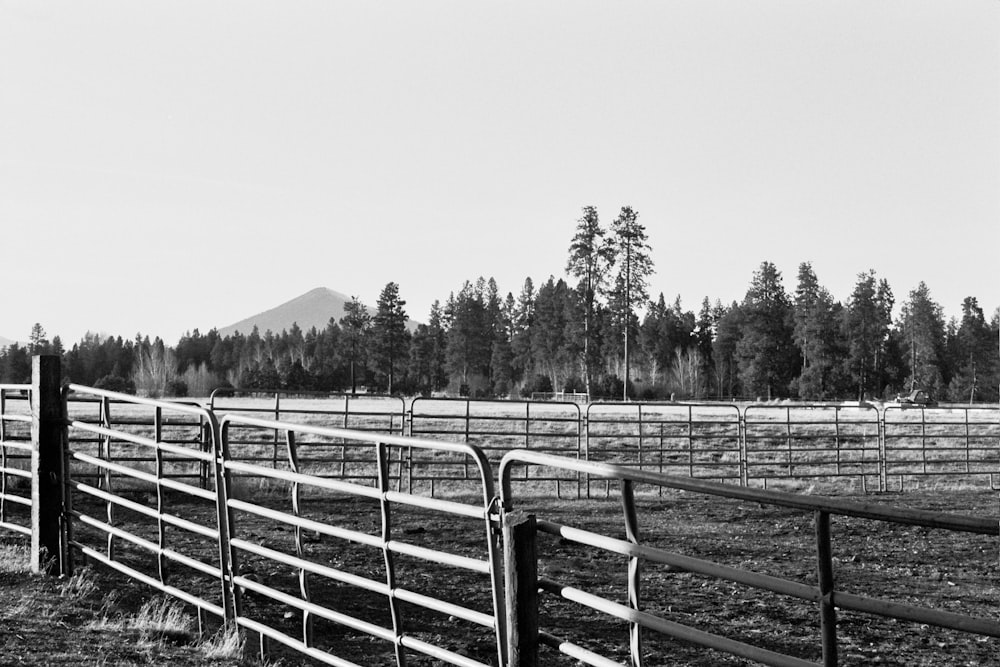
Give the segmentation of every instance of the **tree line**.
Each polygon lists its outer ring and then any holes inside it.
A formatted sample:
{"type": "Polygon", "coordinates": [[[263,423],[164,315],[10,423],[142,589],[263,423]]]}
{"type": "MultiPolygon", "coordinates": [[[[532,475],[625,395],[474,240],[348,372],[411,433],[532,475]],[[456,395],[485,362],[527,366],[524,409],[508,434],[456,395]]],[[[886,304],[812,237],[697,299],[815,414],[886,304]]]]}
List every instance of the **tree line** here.
{"type": "Polygon", "coordinates": [[[974,296],[963,300],[961,319],[946,320],[923,281],[908,294],[894,319],[895,297],[889,284],[872,270],[859,274],[850,298],[840,303],[821,284],[809,262],[800,263],[795,288],[789,292],[776,265],[764,260],[754,273],[743,300],[725,304],[705,297],[697,312],[684,309],[679,297],[668,303],[662,293],[651,300],[648,285],[654,270],[647,234],[636,211],[626,206],[607,228],[602,225],[595,207],[585,207],[570,241],[564,279],[551,276],[539,285],[527,277],[518,294],[502,294],[495,280],[480,277],[433,304],[425,322],[411,329],[398,283],[387,282],[372,313],[356,297],[346,304],[343,317],[303,332],[296,323],[279,333],[259,330],[222,336],[216,330],[186,333],[174,347],[138,334],[133,340],[89,334],[67,350],[58,336],[49,341],[41,324],[34,325],[27,345],[12,344],[0,354],[0,382],[19,383],[29,380],[32,353],[62,354],[66,381],[153,396],[205,395],[220,387],[428,395],[440,393],[476,397],[528,397],[537,392],[585,392],[593,399],[665,400],[670,399],[796,398],[801,400],[882,399],[920,387],[939,400],[997,402],[1000,382],[1000,308],[988,320],[974,296]]]}

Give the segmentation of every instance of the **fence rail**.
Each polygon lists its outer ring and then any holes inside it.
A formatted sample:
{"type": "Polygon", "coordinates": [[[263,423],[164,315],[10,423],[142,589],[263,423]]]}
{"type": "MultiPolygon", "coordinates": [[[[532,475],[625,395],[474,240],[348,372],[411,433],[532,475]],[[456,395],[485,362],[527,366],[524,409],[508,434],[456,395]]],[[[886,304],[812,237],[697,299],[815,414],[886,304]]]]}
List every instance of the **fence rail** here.
{"type": "Polygon", "coordinates": [[[383,662],[404,665],[409,654],[466,667],[529,665],[540,644],[591,665],[618,664],[539,622],[536,591],[626,622],[632,666],[643,665],[642,634],[651,630],[768,664],[803,665],[816,663],[678,623],[643,605],[639,584],[643,563],[662,564],[779,594],[816,605],[824,666],[837,664],[836,609],[851,610],[1000,638],[998,621],[843,591],[833,575],[831,516],[989,535],[1000,533],[997,520],[890,508],[750,487],[765,468],[791,476],[832,438],[836,457],[813,462],[815,476],[855,475],[884,481],[925,473],[996,476],[997,411],[966,409],[927,414],[923,409],[826,411],[816,406],[733,406],[592,404],[585,414],[574,404],[496,406],[491,402],[426,400],[411,407],[411,428],[458,442],[306,423],[255,412],[133,397],[76,385],[59,390],[58,358],[34,358],[32,385],[0,385],[1,527],[31,538],[35,571],[47,551],[53,572],[68,573],[82,555],[196,607],[200,624],[230,622],[259,636],[262,654],[275,642],[331,665],[370,663],[372,641],[381,642],[383,662]],[[643,540],[635,498],[637,485],[736,499],[808,513],[815,519],[816,585],[670,552],[643,540]],[[627,558],[628,576],[622,603],[538,574],[537,532],[627,558]],[[576,485],[578,498],[594,484],[619,494],[623,520],[619,534],[601,534],[543,516],[514,526],[521,500],[549,483],[576,485]],[[478,628],[493,648],[489,655],[466,655],[448,646],[439,629],[459,622],[478,628]],[[449,598],[419,574],[421,565],[449,567],[451,584],[462,589],[461,598],[449,598]],[[247,442],[267,442],[269,458],[240,450],[247,442]],[[864,440],[875,427],[879,455],[871,462],[873,448],[864,440]],[[329,452],[340,450],[342,466],[331,468],[329,452]],[[358,596],[353,609],[337,603],[346,595],[358,596]],[[429,532],[448,534],[442,543],[424,535],[429,532]],[[347,509],[335,515],[331,503],[347,509]]]}
{"type": "MultiPolygon", "coordinates": [[[[1000,528],[996,520],[909,509],[879,508],[840,499],[803,496],[761,489],[744,488],[589,461],[573,461],[528,451],[511,451],[501,461],[500,482],[503,509],[506,514],[518,510],[519,498],[511,471],[516,466],[532,465],[557,468],[614,481],[620,490],[625,539],[598,534],[556,522],[538,520],[537,531],[568,542],[628,557],[627,605],[595,595],[548,577],[534,578],[537,568],[527,568],[527,576],[515,589],[532,600],[509,600],[511,607],[538,609],[535,590],[544,592],[628,623],[630,665],[643,666],[642,628],[769,665],[795,666],[820,665],[830,667],[838,663],[836,609],[856,611],[992,637],[1000,637],[1000,623],[994,618],[984,618],[845,592],[835,582],[830,517],[839,515],[889,523],[998,536],[1000,528]],[[816,585],[727,566],[641,544],[634,490],[639,484],[760,503],[767,506],[812,512],[815,524],[816,585]],[[817,604],[822,662],[818,663],[709,633],[644,610],[640,598],[640,564],[659,563],[817,604]]],[[[534,631],[512,637],[511,655],[533,656],[520,664],[539,665],[536,653],[540,643],[591,666],[620,664],[582,645],[538,627],[538,618],[524,624],[534,631]]],[[[509,551],[537,554],[533,531],[505,532],[509,551]]]]}
{"type": "Polygon", "coordinates": [[[253,559],[255,572],[283,565],[297,572],[298,590],[282,590],[279,583],[263,582],[243,573],[237,564],[233,581],[237,593],[235,623],[328,664],[346,664],[320,646],[323,634],[313,627],[324,621],[388,643],[398,665],[404,665],[407,650],[432,657],[446,664],[484,667],[488,665],[421,638],[413,630],[421,625],[410,607],[439,616],[430,627],[439,627],[446,618],[485,627],[498,651],[494,657],[505,664],[502,574],[496,535],[492,529],[494,492],[492,472],[483,452],[473,446],[300,425],[230,414],[221,419],[222,458],[221,471],[229,485],[238,474],[287,483],[291,487],[290,502],[285,507],[269,507],[258,501],[229,498],[226,502],[230,522],[232,563],[253,559]],[[455,502],[392,489],[393,450],[419,451],[461,461],[476,471],[475,502],[455,502]],[[299,462],[299,436],[344,439],[366,446],[378,474],[375,486],[302,474],[299,462]],[[402,579],[396,560],[402,557],[444,565],[481,579],[469,583],[470,589],[489,591],[487,610],[441,599],[433,590],[417,590],[402,579]],[[477,556],[414,544],[395,526],[403,509],[416,508],[430,513],[433,526],[452,518],[471,522],[482,538],[477,556]],[[309,517],[305,503],[310,491],[324,497],[343,496],[368,500],[380,526],[376,533],[339,527],[309,517]],[[230,436],[238,427],[281,432],[286,450],[286,468],[279,469],[231,460],[229,454],[230,436]],[[318,592],[321,582],[345,584],[380,599],[385,613],[381,624],[344,611],[342,605],[325,606],[318,592]],[[330,565],[352,544],[369,548],[368,560],[383,562],[384,577],[381,581],[349,572],[345,565],[330,565]],[[244,537],[244,517],[253,518],[256,531],[261,520],[271,529],[293,531],[294,550],[282,551],[244,537]],[[267,621],[267,606],[243,604],[240,590],[301,616],[300,636],[295,636],[267,621]],[[309,531],[345,546],[315,547],[305,536],[309,531]]]}
{"type": "Polygon", "coordinates": [[[32,447],[30,434],[31,414],[31,385],[1,384],[0,389],[0,527],[28,536],[31,536],[30,515],[32,503],[30,462],[32,447]]]}
{"type": "MultiPolygon", "coordinates": [[[[778,481],[850,481],[864,492],[898,490],[920,478],[985,483],[1000,491],[1000,409],[995,407],[943,406],[939,407],[854,404],[590,403],[583,410],[577,404],[545,402],[508,402],[462,399],[420,399],[414,399],[408,415],[409,435],[474,444],[484,449],[494,464],[510,449],[518,448],[638,469],[761,488],[778,481]]],[[[597,487],[607,495],[607,482],[560,471],[520,471],[540,481],[554,482],[560,498],[565,490],[590,497],[597,487]]],[[[462,476],[463,470],[442,470],[414,478],[415,483],[444,484],[442,477],[462,476]]]]}
{"type": "Polygon", "coordinates": [[[199,612],[199,622],[204,626],[206,613],[222,618],[232,617],[234,604],[230,584],[231,568],[224,545],[228,542],[228,524],[220,488],[211,474],[211,484],[190,484],[177,477],[200,478],[191,474],[177,475],[175,469],[212,471],[220,454],[216,416],[206,408],[140,398],[123,399],[122,395],[72,384],[67,389],[78,398],[88,397],[100,405],[101,420],[68,419],[66,492],[67,540],[70,570],[75,552],[193,605],[199,612]],[[125,424],[111,422],[111,401],[126,402],[135,410],[142,410],[149,419],[131,419],[125,424]],[[192,433],[186,440],[169,431],[183,423],[192,433]],[[96,455],[89,445],[98,443],[96,455]]]}
{"type": "Polygon", "coordinates": [[[874,406],[805,405],[787,406],[765,406],[749,405],[743,412],[747,481],[758,480],[766,487],[767,481],[782,478],[802,479],[855,477],[861,480],[864,490],[872,480],[878,485],[881,478],[880,413],[874,406]]]}
{"type": "MultiPolygon", "coordinates": [[[[409,434],[413,436],[452,441],[475,445],[483,451],[492,465],[496,465],[509,449],[522,448],[579,458],[583,457],[583,421],[581,408],[577,403],[553,401],[540,402],[431,398],[415,398],[410,407],[409,434]]],[[[465,479],[470,471],[464,468],[443,466],[432,460],[420,457],[409,460],[413,470],[408,479],[412,485],[429,484],[432,495],[438,487],[447,486],[457,479],[465,479]]],[[[577,477],[541,473],[532,478],[534,483],[552,485],[560,498],[565,486],[575,487],[575,495],[579,497],[583,481],[577,477]]]]}

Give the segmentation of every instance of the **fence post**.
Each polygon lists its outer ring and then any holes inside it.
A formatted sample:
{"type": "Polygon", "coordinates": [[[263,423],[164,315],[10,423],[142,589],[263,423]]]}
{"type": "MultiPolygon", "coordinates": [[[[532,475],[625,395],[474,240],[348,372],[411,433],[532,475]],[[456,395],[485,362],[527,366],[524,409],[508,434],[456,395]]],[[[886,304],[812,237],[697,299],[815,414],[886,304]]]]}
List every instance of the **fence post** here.
{"type": "Polygon", "coordinates": [[[66,565],[61,528],[61,518],[63,503],[63,446],[66,429],[61,391],[61,372],[60,357],[56,355],[34,355],[32,359],[31,432],[32,447],[31,462],[32,485],[31,540],[30,568],[33,573],[47,572],[54,575],[63,574],[66,565]]]}
{"type": "Polygon", "coordinates": [[[820,597],[819,606],[819,613],[823,666],[828,667],[835,667],[838,663],[837,631],[836,626],[836,609],[833,601],[834,591],[834,576],[830,535],[830,516],[828,512],[816,511],[814,515],[815,521],[817,568],[820,597]]]}
{"type": "Polygon", "coordinates": [[[538,614],[536,522],[535,516],[518,511],[503,514],[506,606],[507,623],[508,667],[538,667],[538,614]]]}

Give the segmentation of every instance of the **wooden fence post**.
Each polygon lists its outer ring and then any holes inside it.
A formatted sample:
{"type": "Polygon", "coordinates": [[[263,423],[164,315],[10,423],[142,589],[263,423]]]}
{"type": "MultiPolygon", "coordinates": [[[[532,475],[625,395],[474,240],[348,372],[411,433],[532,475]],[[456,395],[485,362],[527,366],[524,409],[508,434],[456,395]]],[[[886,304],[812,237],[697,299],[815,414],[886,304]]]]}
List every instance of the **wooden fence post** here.
{"type": "Polygon", "coordinates": [[[509,667],[538,667],[538,616],[537,571],[536,516],[517,511],[505,514],[503,519],[506,599],[508,659],[509,667]]]}
{"type": "Polygon", "coordinates": [[[31,429],[32,450],[31,461],[32,486],[31,535],[31,572],[36,573],[47,572],[54,575],[64,574],[65,563],[61,525],[61,516],[63,504],[63,444],[66,429],[61,391],[61,370],[60,357],[56,355],[35,355],[32,359],[31,429]]]}

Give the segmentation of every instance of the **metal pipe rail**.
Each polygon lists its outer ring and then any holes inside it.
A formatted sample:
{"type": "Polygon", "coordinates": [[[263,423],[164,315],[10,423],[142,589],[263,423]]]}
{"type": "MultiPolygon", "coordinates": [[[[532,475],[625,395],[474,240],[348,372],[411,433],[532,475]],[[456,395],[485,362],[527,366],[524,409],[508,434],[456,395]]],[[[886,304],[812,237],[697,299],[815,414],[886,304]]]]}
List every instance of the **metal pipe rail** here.
{"type": "MultiPolygon", "coordinates": [[[[310,391],[291,391],[271,389],[235,389],[216,389],[209,398],[208,405],[217,415],[238,414],[273,420],[368,432],[404,435],[406,430],[406,404],[402,398],[389,396],[310,391]]],[[[321,469],[327,474],[342,478],[375,482],[375,476],[366,452],[343,441],[318,441],[311,443],[300,439],[300,445],[311,445],[302,449],[302,465],[312,469],[321,469]]],[[[243,461],[279,466],[284,446],[278,431],[266,432],[251,429],[241,434],[232,428],[229,439],[231,453],[243,461]]]]}
{"type": "MultiPolygon", "coordinates": [[[[683,403],[591,403],[586,410],[586,460],[663,473],[685,474],[691,477],[732,481],[745,484],[745,453],[742,435],[742,418],[738,407],[733,405],[683,403]]],[[[587,497],[591,496],[591,481],[587,478],[587,497]]]]}
{"type": "Polygon", "coordinates": [[[31,495],[31,476],[30,465],[32,446],[30,440],[30,401],[31,385],[0,384],[0,527],[27,536],[31,537],[30,518],[32,504],[31,495]],[[18,411],[8,411],[8,403],[11,399],[23,409],[18,411]]]}
{"type": "Polygon", "coordinates": [[[271,389],[232,389],[215,389],[210,396],[207,407],[221,416],[225,414],[243,414],[281,421],[298,421],[326,427],[336,427],[352,430],[401,435],[405,434],[406,404],[404,399],[394,396],[312,391],[295,391],[271,389]],[[232,403],[226,403],[224,399],[230,399],[232,403]]]}
{"type": "MultiPolygon", "coordinates": [[[[583,457],[583,419],[580,407],[577,403],[558,401],[505,401],[478,399],[417,397],[410,406],[410,436],[459,442],[474,445],[484,451],[491,464],[496,465],[505,452],[517,448],[576,457],[583,457]]],[[[475,478],[475,471],[460,466],[446,465],[432,457],[417,456],[407,460],[409,467],[407,478],[410,488],[430,484],[432,496],[438,488],[455,479],[475,478]]],[[[576,486],[575,496],[580,497],[582,481],[575,476],[546,475],[534,477],[531,481],[555,485],[556,495],[561,498],[563,485],[576,486]]]]}
{"type": "Polygon", "coordinates": [[[407,649],[451,665],[482,667],[488,665],[420,639],[413,631],[413,615],[402,603],[489,629],[496,644],[498,664],[506,664],[501,564],[498,537],[493,525],[496,518],[494,483],[489,463],[482,451],[472,446],[289,423],[227,413],[221,420],[222,466],[226,489],[237,476],[253,476],[290,485],[290,506],[268,507],[260,500],[229,499],[226,504],[231,533],[230,558],[235,568],[233,582],[237,592],[235,623],[260,635],[262,657],[268,653],[267,642],[273,640],[332,666],[356,664],[323,649],[314,623],[322,620],[383,641],[393,647],[396,665],[405,665],[407,649]],[[393,449],[438,453],[467,459],[478,480],[477,502],[470,503],[439,499],[391,489],[389,473],[393,449]],[[300,437],[340,438],[369,448],[371,466],[377,470],[377,483],[373,486],[304,474],[299,471],[300,437]],[[477,522],[482,530],[481,558],[411,543],[392,529],[403,507],[431,511],[440,523],[447,515],[477,522]],[[402,586],[399,582],[401,557],[442,565],[486,578],[480,589],[489,591],[491,610],[483,611],[402,586]],[[380,529],[377,535],[309,518],[305,505],[307,497],[328,497],[330,493],[372,501],[378,508],[380,529]],[[281,433],[288,469],[229,460],[229,437],[235,428],[281,433]],[[390,628],[331,607],[316,591],[331,581],[383,597],[390,628]],[[351,543],[380,552],[385,574],[384,582],[351,572],[331,561],[351,543]],[[294,534],[294,555],[243,537],[244,524],[264,520],[291,529],[294,534]],[[243,558],[292,568],[299,582],[297,595],[281,588],[277,583],[257,581],[239,568],[243,558]],[[277,605],[301,616],[301,633],[297,638],[268,620],[264,611],[277,605]],[[343,545],[324,558],[319,547],[310,547],[305,538],[308,533],[333,538],[343,545]],[[249,592],[260,602],[250,609],[242,599],[249,592]]]}
{"type": "MultiPolygon", "coordinates": [[[[631,664],[640,667],[643,663],[640,627],[771,665],[808,665],[817,664],[705,632],[642,612],[639,602],[639,561],[656,562],[818,604],[823,665],[829,667],[837,664],[836,608],[846,609],[993,637],[1000,637],[1000,621],[976,617],[838,591],[835,586],[829,519],[836,515],[1000,537],[1000,522],[994,519],[907,509],[878,507],[873,504],[798,495],[671,476],[607,464],[573,460],[517,450],[505,456],[500,467],[501,496],[504,514],[517,510],[510,470],[516,465],[550,466],[620,483],[621,500],[625,518],[626,539],[616,539],[548,521],[538,521],[537,530],[573,542],[629,557],[628,606],[568,587],[550,579],[540,579],[539,588],[568,600],[630,623],[631,664]],[[818,585],[811,585],[692,558],[641,544],[635,526],[636,512],[633,487],[639,483],[812,512],[815,518],[818,585]]],[[[581,646],[541,630],[535,639],[589,665],[613,664],[581,646]]]]}
{"type": "Polygon", "coordinates": [[[869,478],[878,480],[880,473],[880,413],[874,406],[853,406],[809,404],[779,406],[749,405],[743,411],[747,480],[761,480],[765,487],[768,481],[780,478],[814,479],[858,476],[863,488],[867,488],[869,478]]]}
{"type": "Polygon", "coordinates": [[[68,419],[64,509],[72,569],[74,549],[87,558],[103,564],[196,607],[203,630],[207,613],[224,620],[233,615],[234,599],[229,582],[231,575],[227,549],[228,527],[220,486],[214,481],[218,450],[216,417],[208,409],[172,402],[141,398],[70,384],[66,391],[102,402],[102,423],[68,419]],[[203,451],[200,439],[184,447],[162,437],[169,417],[195,419],[186,423],[198,433],[208,432],[208,451],[203,451]],[[168,477],[167,466],[171,461],[212,470],[213,491],[168,477]],[[126,430],[111,425],[107,408],[111,401],[129,405],[131,410],[151,412],[149,419],[129,420],[126,430]],[[93,441],[100,443],[97,455],[80,450],[93,441]],[[142,454],[119,455],[125,445],[142,454]],[[218,595],[210,595],[215,583],[218,595]]]}
{"type": "Polygon", "coordinates": [[[903,490],[904,480],[909,477],[938,476],[983,476],[988,478],[992,489],[1000,490],[1000,422],[996,409],[970,406],[952,406],[931,408],[903,406],[886,406],[883,416],[884,466],[883,477],[887,480],[891,477],[898,478],[899,490],[903,490]]]}
{"type": "MultiPolygon", "coordinates": [[[[107,396],[70,392],[65,399],[67,419],[72,422],[111,430],[115,433],[99,433],[91,429],[73,430],[69,435],[76,451],[106,458],[110,455],[105,449],[114,449],[114,460],[140,468],[156,466],[156,458],[151,449],[129,441],[128,434],[154,431],[156,425],[150,409],[133,396],[109,392],[107,396]]],[[[159,427],[159,442],[163,450],[164,478],[196,480],[202,488],[208,488],[210,475],[210,458],[199,462],[190,460],[189,452],[194,448],[210,452],[210,425],[199,417],[186,412],[169,411],[161,416],[159,427]],[[169,452],[171,446],[179,448],[180,454],[169,452]]],[[[191,401],[160,400],[165,404],[202,408],[199,404],[191,401]]],[[[77,479],[83,479],[88,475],[83,468],[77,471],[77,479]]],[[[95,468],[89,472],[96,477],[101,472],[95,468]]]]}

